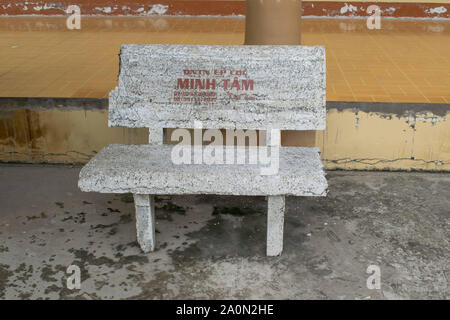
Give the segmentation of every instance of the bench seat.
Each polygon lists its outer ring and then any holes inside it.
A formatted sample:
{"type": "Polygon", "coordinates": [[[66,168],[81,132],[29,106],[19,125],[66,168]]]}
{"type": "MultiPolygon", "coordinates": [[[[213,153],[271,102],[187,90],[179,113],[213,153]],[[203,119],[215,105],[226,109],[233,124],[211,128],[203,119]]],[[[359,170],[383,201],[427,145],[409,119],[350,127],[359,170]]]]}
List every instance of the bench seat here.
{"type": "Polygon", "coordinates": [[[317,148],[289,147],[279,147],[279,169],[277,174],[269,175],[261,175],[261,164],[230,164],[201,165],[191,164],[174,164],[171,160],[171,153],[174,146],[168,145],[123,145],[113,144],[106,147],[89,162],[80,172],[79,186],[82,191],[89,192],[112,193],[125,193],[159,195],[204,194],[260,196],[275,195],[310,196],[326,196],[327,183],[317,148]]]}

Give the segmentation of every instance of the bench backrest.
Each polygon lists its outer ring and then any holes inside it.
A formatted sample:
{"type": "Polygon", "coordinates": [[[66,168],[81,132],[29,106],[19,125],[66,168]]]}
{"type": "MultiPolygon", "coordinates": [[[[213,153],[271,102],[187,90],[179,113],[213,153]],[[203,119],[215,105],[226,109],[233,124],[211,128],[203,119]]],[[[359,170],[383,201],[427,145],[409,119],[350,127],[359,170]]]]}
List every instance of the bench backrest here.
{"type": "Polygon", "coordinates": [[[189,45],[122,45],[120,59],[119,86],[110,93],[109,106],[109,126],[162,128],[195,128],[195,121],[200,121],[203,128],[220,129],[262,129],[274,128],[284,130],[325,130],[326,70],[324,48],[319,46],[223,46],[189,45]]]}

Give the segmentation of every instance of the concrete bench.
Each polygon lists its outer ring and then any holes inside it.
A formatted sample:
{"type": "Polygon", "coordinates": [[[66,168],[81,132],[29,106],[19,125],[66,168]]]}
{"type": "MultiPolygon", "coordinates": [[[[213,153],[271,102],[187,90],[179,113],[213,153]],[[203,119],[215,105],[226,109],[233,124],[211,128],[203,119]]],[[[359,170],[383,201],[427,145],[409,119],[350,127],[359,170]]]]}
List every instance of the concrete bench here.
{"type": "MultiPolygon", "coordinates": [[[[80,172],[79,186],[82,191],[108,193],[133,193],[135,202],[138,243],[144,252],[154,251],[155,247],[155,195],[210,194],[228,195],[268,196],[267,255],[274,256],[282,253],[285,203],[285,196],[326,196],[327,183],[317,148],[280,147],[280,130],[323,130],[325,126],[325,52],[323,47],[291,46],[194,46],[172,45],[122,45],[120,58],[119,86],[109,94],[109,126],[149,127],[149,145],[109,145],[96,155],[80,172]],[[191,139],[175,146],[164,144],[164,128],[226,129],[226,146],[216,144],[220,131],[214,130],[214,139],[209,135],[210,146],[203,144],[202,130],[194,130],[194,140],[200,134],[201,140],[191,147],[191,139]],[[259,130],[259,146],[253,141],[249,129],[259,130]],[[189,162],[174,161],[174,156],[181,152],[189,162]],[[214,155],[213,161],[206,160],[206,154],[214,155]],[[242,134],[251,142],[243,144],[242,134]],[[263,154],[270,162],[262,162],[263,154]],[[266,147],[262,144],[266,132],[266,147]],[[233,146],[237,135],[238,147],[233,146]]],[[[183,135],[178,132],[176,140],[183,135]]]]}

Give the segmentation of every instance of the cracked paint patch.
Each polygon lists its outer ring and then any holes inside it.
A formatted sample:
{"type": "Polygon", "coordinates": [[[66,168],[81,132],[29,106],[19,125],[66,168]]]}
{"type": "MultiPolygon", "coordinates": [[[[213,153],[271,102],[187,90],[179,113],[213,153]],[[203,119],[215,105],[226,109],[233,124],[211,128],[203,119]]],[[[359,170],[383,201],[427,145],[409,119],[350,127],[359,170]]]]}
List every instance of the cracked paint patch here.
{"type": "Polygon", "coordinates": [[[431,8],[425,11],[428,13],[431,14],[442,14],[447,12],[447,10],[444,6],[440,6],[440,7],[431,8]]]}
{"type": "Polygon", "coordinates": [[[96,7],[95,10],[105,13],[110,13],[112,12],[112,8],[110,7],[96,7]]]}
{"type": "Polygon", "coordinates": [[[155,5],[151,5],[149,8],[148,14],[151,15],[163,15],[167,12],[169,7],[168,5],[156,4],[155,5]]]}
{"type": "Polygon", "coordinates": [[[342,15],[348,12],[351,13],[355,12],[356,14],[357,10],[357,7],[350,4],[345,3],[344,8],[343,6],[340,10],[340,12],[342,15]]]}
{"type": "Polygon", "coordinates": [[[391,8],[387,8],[383,10],[385,13],[392,15],[396,10],[396,8],[394,7],[389,7],[391,8]]]}
{"type": "Polygon", "coordinates": [[[65,9],[62,5],[61,3],[45,3],[44,7],[43,8],[44,10],[51,9],[59,9],[64,11],[65,9]]]}
{"type": "Polygon", "coordinates": [[[438,117],[434,116],[430,115],[432,116],[407,116],[406,119],[408,122],[419,121],[427,122],[432,123],[443,122],[448,121],[448,119],[444,117],[438,117]]]}

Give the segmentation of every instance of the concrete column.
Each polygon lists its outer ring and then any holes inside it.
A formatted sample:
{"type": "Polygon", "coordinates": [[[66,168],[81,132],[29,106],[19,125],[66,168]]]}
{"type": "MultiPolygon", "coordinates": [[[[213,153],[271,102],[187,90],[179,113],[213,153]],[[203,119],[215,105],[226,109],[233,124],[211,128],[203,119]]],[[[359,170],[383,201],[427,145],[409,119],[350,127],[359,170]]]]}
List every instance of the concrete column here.
{"type": "Polygon", "coordinates": [[[246,0],[246,7],[245,43],[247,45],[299,45],[301,42],[301,0],[246,0]]]}
{"type": "Polygon", "coordinates": [[[267,227],[267,245],[266,252],[267,256],[277,256],[281,254],[283,249],[283,242],[284,222],[285,200],[285,196],[267,196],[268,204],[267,227]]]}
{"type": "Polygon", "coordinates": [[[142,250],[146,253],[154,251],[155,247],[155,214],[154,195],[133,194],[134,198],[136,213],[136,218],[137,240],[142,250]]]}

